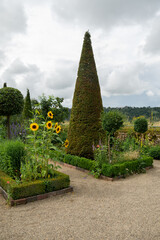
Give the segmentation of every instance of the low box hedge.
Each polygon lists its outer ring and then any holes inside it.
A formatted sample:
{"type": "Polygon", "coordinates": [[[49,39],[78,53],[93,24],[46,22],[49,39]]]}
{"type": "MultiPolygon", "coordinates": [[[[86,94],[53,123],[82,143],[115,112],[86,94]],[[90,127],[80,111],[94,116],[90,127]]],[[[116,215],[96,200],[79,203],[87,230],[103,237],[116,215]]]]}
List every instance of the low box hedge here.
{"type": "Polygon", "coordinates": [[[4,172],[0,171],[0,185],[9,195],[14,200],[28,197],[46,193],[49,192],[58,190],[69,187],[70,183],[70,181],[69,176],[63,173],[56,171],[56,177],[47,179],[42,179],[29,182],[24,182],[17,184],[15,180],[14,180],[6,174],[4,172]]]}
{"type": "Polygon", "coordinates": [[[129,174],[142,172],[146,167],[152,166],[153,162],[153,158],[148,156],[144,156],[136,160],[128,161],[122,163],[118,163],[113,165],[105,164],[102,165],[102,175],[109,177],[124,176],[129,174]]]}
{"type": "MultiPolygon", "coordinates": [[[[140,158],[135,160],[122,162],[122,163],[111,164],[107,164],[105,163],[102,165],[101,174],[105,176],[110,177],[125,176],[129,174],[142,172],[146,167],[152,166],[153,162],[153,158],[149,156],[141,156],[140,158]]],[[[56,150],[54,153],[55,156],[60,156],[60,161],[62,161],[65,163],[71,164],[71,165],[79,167],[90,171],[95,170],[96,162],[93,160],[88,159],[81,157],[76,156],[68,154],[65,154],[61,152],[56,153],[56,150]]]]}

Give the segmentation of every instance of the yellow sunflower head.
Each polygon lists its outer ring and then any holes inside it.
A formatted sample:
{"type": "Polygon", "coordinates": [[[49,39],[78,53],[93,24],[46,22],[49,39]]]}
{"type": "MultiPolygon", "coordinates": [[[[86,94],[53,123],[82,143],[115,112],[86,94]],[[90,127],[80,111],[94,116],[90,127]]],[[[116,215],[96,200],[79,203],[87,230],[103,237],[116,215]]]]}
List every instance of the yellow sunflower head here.
{"type": "Polygon", "coordinates": [[[52,111],[49,111],[48,113],[48,117],[52,119],[53,119],[53,115],[52,111]]]}
{"type": "Polygon", "coordinates": [[[57,126],[56,131],[57,135],[61,130],[61,126],[59,126],[61,125],[57,126]]]}
{"type": "Polygon", "coordinates": [[[66,139],[64,145],[66,149],[69,145],[69,143],[68,139],[66,139]]]}
{"type": "Polygon", "coordinates": [[[56,122],[54,128],[56,129],[58,126],[58,122],[56,122]]]}
{"type": "Polygon", "coordinates": [[[30,129],[33,131],[37,131],[39,127],[40,126],[36,123],[32,123],[31,125],[30,123],[30,129]]]}
{"type": "Polygon", "coordinates": [[[47,129],[51,129],[52,127],[52,122],[50,121],[49,120],[46,124],[47,129]]]}

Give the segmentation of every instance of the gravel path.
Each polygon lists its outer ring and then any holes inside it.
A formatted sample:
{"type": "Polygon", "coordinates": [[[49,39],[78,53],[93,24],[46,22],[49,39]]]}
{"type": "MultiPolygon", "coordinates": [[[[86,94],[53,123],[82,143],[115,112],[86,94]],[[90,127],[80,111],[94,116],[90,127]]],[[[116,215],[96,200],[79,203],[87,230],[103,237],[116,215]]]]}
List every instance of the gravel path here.
{"type": "Polygon", "coordinates": [[[127,178],[112,182],[96,179],[91,176],[77,170],[71,169],[66,167],[62,167],[61,171],[70,175],[71,184],[74,188],[74,192],[66,194],[62,196],[51,197],[47,199],[10,208],[0,194],[0,240],[160,240],[160,161],[154,161],[154,168],[149,170],[144,174],[134,175],[127,178]]]}

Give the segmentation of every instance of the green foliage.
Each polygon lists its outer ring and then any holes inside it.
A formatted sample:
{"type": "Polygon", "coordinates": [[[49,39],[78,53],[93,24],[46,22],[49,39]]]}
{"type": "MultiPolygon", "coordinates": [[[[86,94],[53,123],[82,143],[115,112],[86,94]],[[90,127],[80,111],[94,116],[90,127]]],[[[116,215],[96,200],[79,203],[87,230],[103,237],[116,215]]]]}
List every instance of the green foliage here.
{"type": "Polygon", "coordinates": [[[122,146],[123,151],[133,151],[139,148],[139,145],[137,140],[135,139],[137,138],[132,137],[128,137],[123,141],[122,146]]]}
{"type": "Polygon", "coordinates": [[[31,107],[33,110],[34,112],[37,108],[38,111],[40,107],[40,105],[37,99],[31,99],[31,107]]]}
{"type": "Polygon", "coordinates": [[[150,166],[152,166],[153,162],[153,158],[151,157],[146,156],[142,156],[142,157],[136,160],[132,161],[127,161],[122,163],[118,163],[113,165],[105,164],[102,165],[102,173],[104,176],[111,177],[121,176],[125,176],[129,174],[136,173],[144,172],[144,168],[150,166]]]}
{"type": "Polygon", "coordinates": [[[3,116],[8,116],[21,113],[23,109],[24,102],[22,93],[17,89],[16,89],[9,87],[5,87],[0,89],[0,115],[3,116]]]}
{"type": "Polygon", "coordinates": [[[0,160],[1,158],[0,165],[0,169],[7,173],[9,176],[13,177],[17,176],[17,178],[20,174],[20,167],[22,162],[24,162],[25,153],[25,149],[24,144],[20,141],[16,140],[18,141],[9,140],[11,141],[4,141],[0,143],[0,160]]]}
{"type": "Polygon", "coordinates": [[[145,133],[148,129],[148,123],[146,119],[144,118],[137,118],[134,123],[134,130],[139,133],[145,133]]]}
{"type": "Polygon", "coordinates": [[[29,89],[27,89],[27,94],[24,101],[23,116],[25,119],[28,119],[32,118],[32,109],[30,96],[29,89]]]}
{"type": "Polygon", "coordinates": [[[26,138],[27,150],[27,154],[25,163],[21,166],[21,179],[27,181],[35,180],[41,178],[49,178],[54,176],[54,170],[58,168],[58,166],[51,164],[49,164],[50,155],[52,151],[56,149],[56,147],[52,144],[52,140],[55,139],[60,142],[63,143],[61,139],[58,134],[57,129],[61,129],[60,125],[55,128],[55,124],[51,121],[53,117],[53,115],[51,111],[47,115],[45,120],[42,115],[41,116],[37,109],[34,115],[34,119],[30,120],[31,124],[30,125],[30,131],[27,137],[26,138]]]}
{"type": "Polygon", "coordinates": [[[102,166],[103,163],[107,163],[109,162],[107,156],[107,150],[108,150],[106,146],[100,146],[96,148],[95,147],[94,154],[94,159],[97,163],[98,161],[99,167],[103,167],[102,166]]]}
{"type": "Polygon", "coordinates": [[[69,113],[68,108],[63,107],[62,104],[62,103],[64,99],[58,97],[54,98],[54,96],[50,96],[47,98],[44,94],[40,97],[40,105],[43,117],[45,118],[48,112],[51,111],[53,112],[54,117],[54,121],[57,122],[62,122],[67,118],[68,118],[69,113]]]}
{"type": "Polygon", "coordinates": [[[109,134],[113,135],[119,128],[123,126],[123,117],[121,113],[117,111],[111,111],[107,113],[105,112],[103,112],[102,117],[102,125],[103,129],[109,133],[109,134]]]}
{"type": "Polygon", "coordinates": [[[89,158],[93,158],[93,152],[92,147],[93,141],[96,145],[98,143],[100,138],[102,138],[103,133],[102,129],[100,116],[103,108],[98,77],[94,57],[91,42],[89,31],[85,33],[80,61],[74,94],[69,127],[68,135],[69,145],[66,151],[70,154],[89,158]]]}
{"type": "Polygon", "coordinates": [[[158,146],[152,146],[149,151],[149,155],[155,159],[160,160],[160,146],[156,145],[158,146]]]}
{"type": "Polygon", "coordinates": [[[95,161],[82,157],[80,157],[68,154],[64,154],[63,156],[62,154],[60,160],[66,163],[82,168],[87,170],[91,170],[93,169],[95,165],[95,161]]]}
{"type": "Polygon", "coordinates": [[[14,200],[27,197],[33,196],[46,193],[47,192],[54,191],[69,187],[70,181],[69,176],[63,173],[62,173],[55,171],[55,175],[56,177],[48,179],[44,179],[28,182],[18,183],[4,173],[0,171],[0,186],[2,186],[5,191],[6,189],[7,193],[9,189],[10,194],[10,198],[11,196],[14,200]]]}
{"type": "Polygon", "coordinates": [[[54,153],[54,157],[53,158],[57,155],[57,159],[66,163],[91,171],[91,175],[92,173],[97,179],[101,174],[108,177],[110,177],[125,176],[130,174],[137,173],[145,172],[145,168],[149,166],[152,166],[153,162],[153,158],[145,155],[140,156],[138,159],[132,160],[126,160],[122,162],[118,162],[113,164],[106,163],[99,164],[99,162],[81,157],[75,156],[68,154],[63,154],[65,153],[55,151],[54,153]]]}
{"type": "Polygon", "coordinates": [[[24,164],[23,162],[21,165],[21,170],[20,168],[21,174],[21,181],[29,181],[27,182],[34,180],[44,178],[53,178],[55,175],[55,167],[53,167],[53,164],[48,164],[47,166],[43,160],[37,161],[33,161],[30,159],[28,160],[26,160],[24,164]]]}

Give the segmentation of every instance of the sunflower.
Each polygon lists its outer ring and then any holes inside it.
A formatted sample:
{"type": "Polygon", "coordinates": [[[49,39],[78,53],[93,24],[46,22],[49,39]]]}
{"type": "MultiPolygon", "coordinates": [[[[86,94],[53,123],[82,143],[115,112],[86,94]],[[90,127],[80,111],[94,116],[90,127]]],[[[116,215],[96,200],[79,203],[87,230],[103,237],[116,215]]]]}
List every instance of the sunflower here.
{"type": "Polygon", "coordinates": [[[57,135],[61,130],[61,126],[59,126],[61,125],[57,126],[56,131],[57,135]]]}
{"type": "Polygon", "coordinates": [[[64,145],[66,149],[69,145],[69,143],[68,139],[66,139],[64,145]]]}
{"type": "Polygon", "coordinates": [[[48,114],[48,118],[49,116],[52,120],[53,119],[53,115],[52,111],[49,111],[48,114]]]}
{"type": "Polygon", "coordinates": [[[39,127],[40,126],[36,123],[32,123],[31,125],[30,123],[30,129],[33,131],[37,131],[39,127]]]}
{"type": "Polygon", "coordinates": [[[56,129],[58,126],[58,122],[56,122],[54,128],[56,129]]]}
{"type": "Polygon", "coordinates": [[[52,127],[52,122],[50,121],[49,120],[46,124],[47,129],[51,129],[52,127]]]}

